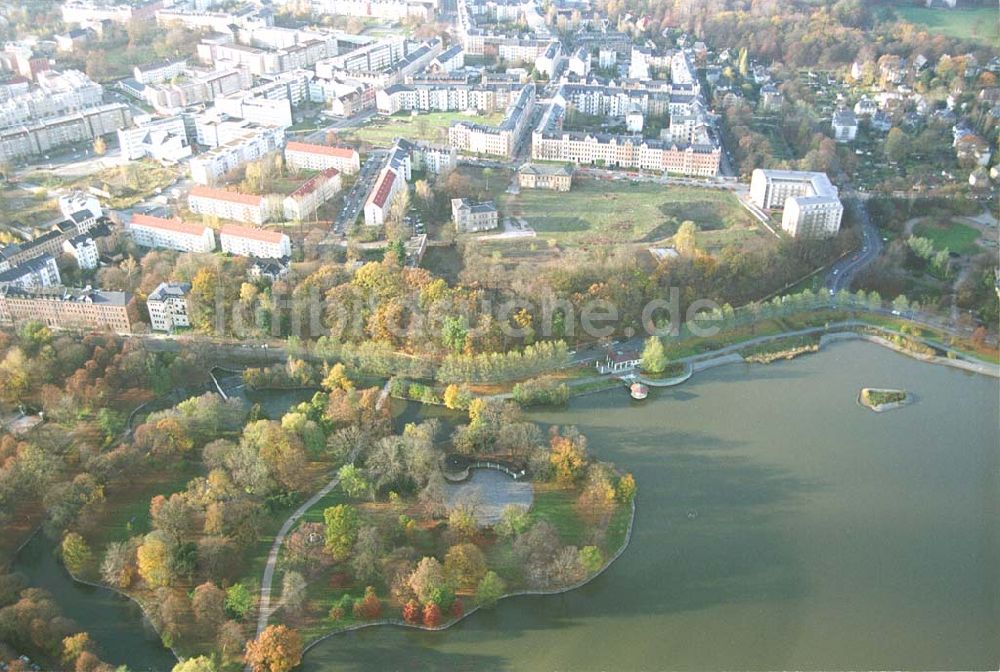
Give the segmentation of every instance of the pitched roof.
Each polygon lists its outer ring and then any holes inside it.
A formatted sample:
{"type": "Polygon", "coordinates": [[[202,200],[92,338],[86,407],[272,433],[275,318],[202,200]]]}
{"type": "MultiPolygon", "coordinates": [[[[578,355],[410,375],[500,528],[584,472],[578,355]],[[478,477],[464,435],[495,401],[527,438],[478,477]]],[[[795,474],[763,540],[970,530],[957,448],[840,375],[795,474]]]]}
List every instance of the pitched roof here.
{"type": "Polygon", "coordinates": [[[396,178],[396,173],[391,170],[385,170],[375,190],[372,194],[370,202],[378,207],[384,207],[396,178]]]}
{"type": "Polygon", "coordinates": [[[329,156],[334,156],[347,159],[353,158],[356,152],[353,148],[347,147],[332,146],[298,142],[291,141],[286,144],[286,151],[296,151],[329,156]]]}
{"type": "Polygon", "coordinates": [[[279,245],[286,236],[279,232],[240,226],[232,224],[225,224],[221,230],[221,236],[228,236],[246,238],[279,245]]]}
{"type": "Polygon", "coordinates": [[[292,192],[289,196],[293,198],[300,198],[316,190],[324,182],[331,180],[339,174],[338,170],[331,168],[323,171],[305,182],[292,192]]]}
{"type": "Polygon", "coordinates": [[[223,189],[214,188],[200,185],[194,185],[191,190],[189,196],[220,200],[251,206],[258,207],[262,205],[264,200],[263,196],[256,196],[223,189]]]}
{"type": "Polygon", "coordinates": [[[198,236],[203,235],[207,227],[202,224],[188,223],[183,221],[179,217],[168,219],[138,213],[133,215],[130,222],[130,226],[141,226],[160,229],[189,235],[198,236]]]}

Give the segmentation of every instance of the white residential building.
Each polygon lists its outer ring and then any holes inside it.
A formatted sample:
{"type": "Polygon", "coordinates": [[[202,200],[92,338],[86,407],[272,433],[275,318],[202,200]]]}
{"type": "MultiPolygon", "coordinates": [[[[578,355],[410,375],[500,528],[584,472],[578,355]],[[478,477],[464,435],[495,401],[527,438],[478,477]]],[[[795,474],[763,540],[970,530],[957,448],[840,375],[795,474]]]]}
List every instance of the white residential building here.
{"type": "Polygon", "coordinates": [[[397,196],[408,189],[408,182],[412,177],[412,166],[409,153],[410,143],[400,139],[392,149],[367,198],[363,209],[366,226],[379,226],[383,225],[397,196]]]}
{"type": "Polygon", "coordinates": [[[273,258],[277,259],[289,257],[291,253],[290,238],[285,234],[278,232],[227,224],[222,228],[220,236],[222,251],[234,255],[261,258],[273,258]]]}
{"type": "Polygon", "coordinates": [[[75,259],[79,268],[83,270],[91,270],[97,268],[99,264],[99,251],[93,238],[87,234],[81,234],[63,242],[63,252],[75,259]]]}
{"type": "Polygon", "coordinates": [[[245,164],[256,160],[281,147],[284,141],[284,129],[279,127],[259,126],[250,127],[233,139],[193,158],[190,163],[191,177],[196,184],[203,185],[215,184],[221,177],[245,164]]]}
{"type": "Polygon", "coordinates": [[[46,253],[22,262],[16,266],[0,273],[0,286],[11,285],[25,288],[32,287],[48,287],[60,285],[61,279],[58,267],[54,258],[51,254],[46,253]]]}
{"type": "Polygon", "coordinates": [[[76,191],[59,197],[59,208],[64,218],[70,218],[76,213],[85,210],[89,211],[96,218],[102,217],[103,213],[100,203],[95,196],[80,191],[76,191]]]}
{"type": "Polygon", "coordinates": [[[284,199],[283,204],[284,215],[286,220],[301,221],[306,220],[315,213],[318,208],[329,200],[341,190],[341,179],[339,171],[334,168],[329,168],[308,180],[284,199]]]}
{"type": "Polygon", "coordinates": [[[169,332],[178,327],[190,327],[190,321],[188,307],[188,294],[192,286],[187,283],[173,283],[163,282],[152,292],[147,297],[147,307],[152,330],[169,332]]]}
{"type": "Polygon", "coordinates": [[[179,115],[162,119],[147,119],[142,121],[134,128],[123,128],[118,131],[118,138],[123,162],[149,157],[160,161],[177,162],[192,155],[192,148],[188,140],[184,121],[179,115]]]}
{"type": "Polygon", "coordinates": [[[287,167],[300,170],[324,170],[332,168],[349,175],[356,173],[360,170],[359,154],[355,148],[323,145],[291,141],[286,144],[284,154],[287,167]]]}
{"type": "Polygon", "coordinates": [[[261,225],[270,217],[265,197],[240,193],[238,192],[197,185],[190,190],[188,201],[189,208],[193,213],[213,215],[221,219],[261,225]]]}
{"type": "Polygon", "coordinates": [[[824,238],[836,235],[840,228],[843,211],[837,188],[832,184],[825,173],[799,171],[755,169],[751,177],[750,197],[757,206],[763,209],[783,209],[782,229],[794,237],[801,238],[824,238]]]}
{"type": "Polygon", "coordinates": [[[169,80],[183,73],[187,66],[187,61],[183,59],[176,60],[164,59],[147,64],[135,66],[133,70],[134,79],[142,84],[150,84],[157,83],[169,80]]]}
{"type": "Polygon", "coordinates": [[[858,127],[857,117],[853,111],[848,108],[842,108],[834,112],[831,122],[834,138],[839,143],[848,143],[853,141],[857,135],[858,127]]]}
{"type": "Polygon", "coordinates": [[[583,47],[579,47],[572,55],[569,59],[568,66],[568,71],[582,78],[586,77],[591,71],[591,57],[589,51],[583,47]]]}
{"type": "Polygon", "coordinates": [[[209,253],[214,251],[216,246],[214,231],[209,227],[202,224],[188,223],[178,218],[166,219],[143,214],[134,214],[127,228],[137,245],[157,249],[170,249],[187,252],[209,253]]]}

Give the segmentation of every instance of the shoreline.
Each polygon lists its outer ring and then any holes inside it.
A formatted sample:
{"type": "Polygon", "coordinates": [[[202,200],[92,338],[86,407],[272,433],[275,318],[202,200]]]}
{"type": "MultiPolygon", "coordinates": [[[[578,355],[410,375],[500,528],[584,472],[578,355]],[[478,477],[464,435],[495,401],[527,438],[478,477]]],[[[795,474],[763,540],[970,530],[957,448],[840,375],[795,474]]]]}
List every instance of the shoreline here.
{"type": "MultiPolygon", "coordinates": [[[[460,617],[436,627],[429,627],[419,624],[408,623],[401,619],[381,619],[369,622],[355,624],[324,634],[305,645],[302,652],[303,657],[314,647],[338,635],[376,626],[394,626],[430,632],[444,631],[460,623],[470,616],[485,608],[483,605],[474,605],[460,617]]],[[[497,599],[497,604],[503,599],[525,596],[550,596],[564,594],[578,589],[592,582],[605,573],[621,556],[630,545],[636,517],[636,498],[632,498],[631,513],[623,544],[618,549],[597,572],[569,586],[550,590],[528,589],[506,593],[497,599]]]]}

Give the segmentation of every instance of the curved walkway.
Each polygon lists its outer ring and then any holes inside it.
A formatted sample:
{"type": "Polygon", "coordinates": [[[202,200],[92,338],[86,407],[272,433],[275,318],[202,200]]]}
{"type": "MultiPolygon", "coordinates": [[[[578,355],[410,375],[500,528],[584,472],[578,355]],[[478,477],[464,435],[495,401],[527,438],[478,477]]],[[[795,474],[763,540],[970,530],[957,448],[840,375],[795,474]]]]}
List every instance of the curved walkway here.
{"type": "MultiPolygon", "coordinates": [[[[270,549],[262,578],[258,611],[257,635],[259,636],[267,626],[269,618],[273,611],[270,605],[271,590],[278,557],[285,538],[292,528],[304,514],[338,485],[340,480],[339,476],[336,476],[325,485],[291,514],[282,525],[278,532],[270,549]]],[[[353,462],[360,450],[356,446],[344,464],[349,464],[353,462]]]]}

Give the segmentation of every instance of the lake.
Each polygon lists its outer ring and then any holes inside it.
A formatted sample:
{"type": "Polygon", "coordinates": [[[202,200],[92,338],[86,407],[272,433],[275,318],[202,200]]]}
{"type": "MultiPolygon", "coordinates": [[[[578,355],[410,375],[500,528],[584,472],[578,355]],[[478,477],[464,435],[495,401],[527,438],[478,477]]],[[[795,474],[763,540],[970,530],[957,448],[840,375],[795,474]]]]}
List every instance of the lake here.
{"type": "MultiPolygon", "coordinates": [[[[919,362],[870,344],[851,342],[832,345],[819,354],[769,365],[733,365],[700,373],[680,387],[652,391],[646,402],[632,402],[622,389],[574,399],[567,408],[531,413],[540,423],[575,424],[589,436],[591,453],[635,474],[639,488],[633,543],[611,569],[582,589],[560,596],[511,598],[443,632],[428,633],[397,628],[373,628],[329,638],[305,655],[304,670],[430,670],[997,669],[1000,658],[1000,416],[1000,385],[997,380],[919,362]],[[856,404],[860,387],[906,388],[917,401],[903,408],[878,415],[856,404]]],[[[40,546],[29,545],[17,562],[95,636],[108,660],[138,669],[169,669],[168,652],[144,637],[134,608],[106,592],[72,584],[40,546]]],[[[424,413],[410,408],[405,419],[418,419],[424,413]]]]}
{"type": "Polygon", "coordinates": [[[574,399],[567,409],[533,413],[540,423],[575,424],[589,436],[592,453],[635,473],[639,488],[637,520],[632,545],[608,572],[581,590],[557,597],[512,598],[439,634],[381,627],[333,637],[306,654],[304,670],[454,670],[997,669],[1000,658],[1000,475],[998,433],[999,381],[916,361],[866,342],[835,343],[821,353],[774,365],[731,366],[700,373],[680,387],[653,391],[646,402],[633,402],[620,390],[574,399]],[[862,386],[904,388],[915,395],[915,404],[879,415],[859,406],[855,400],[862,386]]]}

